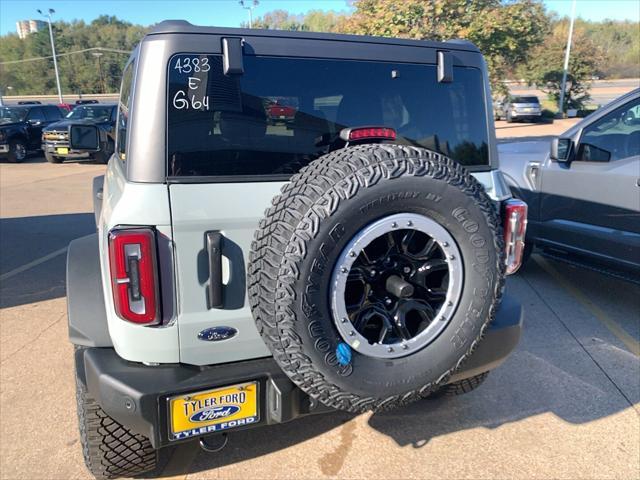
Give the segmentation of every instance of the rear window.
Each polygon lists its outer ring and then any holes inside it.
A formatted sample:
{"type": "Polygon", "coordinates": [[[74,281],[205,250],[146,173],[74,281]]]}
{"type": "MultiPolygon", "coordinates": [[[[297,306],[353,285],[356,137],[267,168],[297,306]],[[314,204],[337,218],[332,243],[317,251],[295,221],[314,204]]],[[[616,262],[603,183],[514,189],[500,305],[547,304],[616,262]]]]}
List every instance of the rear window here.
{"type": "Polygon", "coordinates": [[[244,75],[224,76],[222,56],[180,54],[172,57],[168,66],[168,122],[167,127],[168,175],[174,177],[196,176],[277,178],[290,175],[328,151],[341,147],[339,133],[344,127],[367,126],[385,126],[394,128],[398,135],[397,143],[426,147],[449,156],[467,166],[488,165],[487,129],[482,72],[476,68],[455,67],[453,83],[437,83],[435,65],[339,60],[244,56],[244,75]]]}
{"type": "Polygon", "coordinates": [[[517,97],[513,97],[512,101],[510,102],[515,103],[539,103],[539,101],[538,97],[534,96],[519,96],[517,97]]]}

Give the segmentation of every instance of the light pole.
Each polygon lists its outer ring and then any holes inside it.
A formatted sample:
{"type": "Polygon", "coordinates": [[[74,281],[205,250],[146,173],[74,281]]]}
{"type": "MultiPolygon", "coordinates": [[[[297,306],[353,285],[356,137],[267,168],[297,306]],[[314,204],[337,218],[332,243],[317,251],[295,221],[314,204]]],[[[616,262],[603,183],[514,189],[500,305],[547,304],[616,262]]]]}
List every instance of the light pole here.
{"type": "Polygon", "coordinates": [[[240,4],[242,8],[248,10],[249,14],[249,27],[252,28],[252,12],[259,4],[259,0],[252,0],[251,4],[249,5],[248,6],[249,1],[245,2],[244,0],[239,0],[239,4],[240,4]]]}
{"type": "Polygon", "coordinates": [[[63,103],[58,69],[53,34],[51,20],[51,14],[55,13],[55,10],[50,8],[46,14],[39,9],[36,11],[41,15],[47,18],[48,22],[53,59],[57,86],[58,93],[59,103],[63,103]]]}
{"type": "Polygon", "coordinates": [[[571,45],[574,25],[576,5],[576,0],[573,0],[572,5],[572,9],[571,14],[569,31],[566,50],[565,55],[561,85],[559,104],[559,108],[560,116],[563,117],[564,115],[564,101],[566,85],[567,74],[569,63],[571,45]]]}
{"type": "Polygon", "coordinates": [[[105,90],[106,90],[105,86],[104,79],[101,67],[101,62],[100,57],[104,54],[100,52],[92,52],[92,55],[97,58],[99,74],[101,85],[101,93],[106,93],[105,90]]]}

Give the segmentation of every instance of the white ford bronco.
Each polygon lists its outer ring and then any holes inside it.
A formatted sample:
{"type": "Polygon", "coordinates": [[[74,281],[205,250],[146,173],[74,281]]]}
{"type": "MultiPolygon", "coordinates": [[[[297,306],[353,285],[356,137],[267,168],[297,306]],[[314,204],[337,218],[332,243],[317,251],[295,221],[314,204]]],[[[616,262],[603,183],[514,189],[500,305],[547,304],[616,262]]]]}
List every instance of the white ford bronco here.
{"type": "MultiPolygon", "coordinates": [[[[511,198],[499,172],[486,63],[476,47],[465,41],[437,42],[322,34],[198,27],[180,20],[159,23],[137,46],[124,69],[118,109],[116,146],[105,175],[93,182],[97,233],[71,242],[68,253],[67,278],[69,335],[74,346],[80,435],[87,467],[98,479],[152,472],[164,447],[196,439],[206,450],[230,431],[287,422],[304,415],[339,410],[354,412],[388,409],[434,395],[463,393],[476,387],[515,348],[521,333],[522,307],[503,293],[505,276],[519,268],[526,223],[526,204],[511,198]]],[[[70,126],[71,148],[99,151],[103,143],[95,126],[70,126]]]]}

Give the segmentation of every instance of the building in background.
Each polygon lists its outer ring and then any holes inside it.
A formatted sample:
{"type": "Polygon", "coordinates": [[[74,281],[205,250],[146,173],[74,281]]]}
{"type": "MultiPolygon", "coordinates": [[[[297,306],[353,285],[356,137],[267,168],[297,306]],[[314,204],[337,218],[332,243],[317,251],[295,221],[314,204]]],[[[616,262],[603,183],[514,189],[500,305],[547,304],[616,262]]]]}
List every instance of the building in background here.
{"type": "Polygon", "coordinates": [[[24,39],[28,35],[36,32],[46,27],[46,22],[39,20],[22,20],[17,22],[16,23],[16,27],[19,38],[24,39]]]}

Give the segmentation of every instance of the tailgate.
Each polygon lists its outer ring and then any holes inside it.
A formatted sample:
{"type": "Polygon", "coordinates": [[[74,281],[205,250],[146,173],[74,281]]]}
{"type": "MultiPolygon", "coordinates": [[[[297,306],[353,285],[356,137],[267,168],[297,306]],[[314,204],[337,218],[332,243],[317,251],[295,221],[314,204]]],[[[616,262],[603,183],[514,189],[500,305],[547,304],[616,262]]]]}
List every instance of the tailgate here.
{"type": "Polygon", "coordinates": [[[257,332],[246,297],[246,271],[251,243],[257,226],[272,198],[278,193],[282,183],[264,183],[173,184],[169,186],[177,267],[178,323],[181,362],[198,365],[205,365],[243,360],[271,355],[257,332]],[[213,308],[208,300],[208,288],[211,277],[209,270],[209,257],[206,246],[206,232],[219,231],[222,235],[222,305],[213,308]],[[229,327],[237,332],[231,338],[215,341],[199,340],[199,334],[208,328],[229,327]]]}

